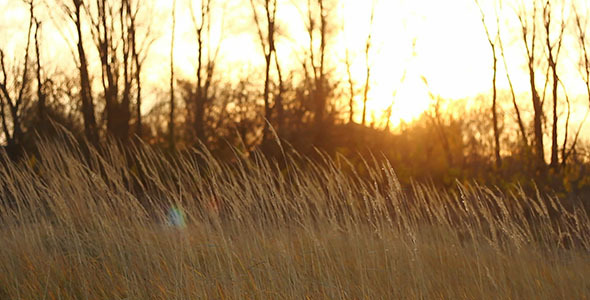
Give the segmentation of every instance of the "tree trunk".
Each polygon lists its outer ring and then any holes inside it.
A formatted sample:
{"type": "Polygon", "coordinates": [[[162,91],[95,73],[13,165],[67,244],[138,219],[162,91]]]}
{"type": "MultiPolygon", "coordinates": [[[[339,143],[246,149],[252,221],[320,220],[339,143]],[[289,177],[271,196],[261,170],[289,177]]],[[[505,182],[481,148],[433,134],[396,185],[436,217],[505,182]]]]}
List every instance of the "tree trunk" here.
{"type": "Polygon", "coordinates": [[[557,98],[558,78],[555,66],[552,66],[553,72],[553,89],[552,93],[553,99],[553,109],[552,114],[553,118],[552,127],[552,137],[551,156],[551,160],[550,164],[551,168],[556,170],[559,168],[558,147],[558,138],[557,125],[558,121],[557,108],[557,98]]]}
{"type": "MultiPolygon", "coordinates": [[[[36,27],[34,37],[35,44],[36,62],[36,76],[37,82],[38,114],[38,120],[39,124],[38,129],[42,129],[42,126],[46,126],[46,99],[45,95],[43,91],[43,84],[41,76],[41,69],[40,52],[38,32],[41,23],[38,21],[36,21],[36,27]]],[[[33,12],[33,6],[31,1],[31,16],[33,12]]]]}
{"type": "Polygon", "coordinates": [[[492,46],[493,58],[493,78],[492,83],[493,87],[492,104],[492,110],[494,138],[494,149],[496,165],[497,168],[500,168],[502,164],[502,161],[500,153],[500,134],[498,126],[497,105],[497,88],[496,84],[497,72],[497,60],[495,46],[492,46]]]}
{"type": "Polygon", "coordinates": [[[349,90],[349,118],[348,122],[353,124],[354,112],[354,98],[355,94],[354,89],[354,83],[352,78],[351,69],[350,52],[348,48],[346,50],[346,68],[348,80],[349,90]]]}
{"type": "Polygon", "coordinates": [[[371,8],[371,11],[369,27],[369,32],[367,36],[365,47],[365,53],[366,73],[364,89],[363,98],[363,104],[362,119],[361,124],[365,127],[366,121],[366,114],[367,110],[368,94],[370,87],[371,66],[369,60],[372,41],[372,30],[374,19],[375,6],[375,2],[373,0],[373,4],[371,8]]]}
{"type": "Polygon", "coordinates": [[[534,131],[534,145],[537,168],[542,171],[545,169],[546,165],[544,154],[543,129],[543,116],[544,118],[543,106],[536,88],[535,77],[535,71],[534,66],[536,62],[535,51],[535,47],[537,39],[536,36],[537,14],[538,10],[535,2],[533,2],[532,21],[532,26],[530,25],[526,15],[523,13],[518,15],[519,20],[522,27],[521,36],[525,47],[528,63],[529,79],[531,94],[531,98],[534,111],[533,123],[534,131]],[[531,41],[529,47],[529,36],[531,41]]]}
{"type": "Polygon", "coordinates": [[[279,91],[275,101],[275,106],[277,110],[277,124],[278,128],[279,136],[281,136],[281,132],[285,129],[284,126],[284,115],[283,98],[283,94],[284,90],[282,73],[277,54],[275,48],[275,55],[274,53],[275,62],[278,78],[278,87],[279,91]]]}
{"type": "Polygon", "coordinates": [[[170,59],[170,103],[169,128],[169,145],[170,149],[175,149],[175,107],[174,84],[174,48],[175,38],[176,16],[176,0],[173,0],[172,17],[172,32],[171,36],[170,59]]]}
{"type": "Polygon", "coordinates": [[[272,51],[266,54],[265,60],[266,64],[265,69],[265,79],[263,95],[264,103],[264,113],[265,121],[264,119],[263,140],[263,144],[266,143],[269,138],[270,131],[268,122],[269,123],[271,119],[271,115],[269,95],[270,79],[270,73],[271,59],[272,51]]]}
{"type": "Polygon", "coordinates": [[[88,69],[88,64],[83,43],[83,37],[81,27],[81,7],[82,3],[81,0],[73,0],[75,11],[75,23],[78,40],[77,45],[77,49],[79,58],[80,84],[81,89],[80,91],[80,95],[82,102],[82,111],[84,122],[84,128],[86,137],[92,145],[98,145],[98,132],[95,115],[95,110],[93,100],[89,74],[88,69]]]}
{"type": "MultiPolygon", "coordinates": [[[[544,168],[546,164],[544,154],[543,130],[542,121],[544,113],[540,99],[536,89],[534,71],[531,65],[529,71],[532,99],[534,110],[534,118],[533,120],[534,124],[535,146],[535,151],[538,163],[540,167],[544,168]]],[[[532,64],[532,62],[529,63],[532,64]]]]}

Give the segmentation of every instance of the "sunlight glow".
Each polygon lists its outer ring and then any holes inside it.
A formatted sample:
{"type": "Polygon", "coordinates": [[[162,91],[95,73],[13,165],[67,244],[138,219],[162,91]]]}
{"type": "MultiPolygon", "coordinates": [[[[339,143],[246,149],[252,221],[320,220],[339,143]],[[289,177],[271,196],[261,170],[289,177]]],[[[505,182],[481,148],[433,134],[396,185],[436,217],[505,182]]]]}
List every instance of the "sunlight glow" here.
{"type": "MultiPolygon", "coordinates": [[[[404,121],[408,122],[419,116],[432,102],[430,94],[446,99],[461,99],[491,92],[492,65],[491,52],[482,26],[478,8],[473,0],[442,1],[438,0],[339,0],[332,9],[335,19],[333,31],[337,33],[329,39],[328,56],[331,75],[341,81],[339,94],[341,107],[346,107],[349,96],[345,60],[345,53],[348,48],[351,61],[351,71],[355,88],[355,121],[360,123],[366,74],[365,48],[367,36],[371,32],[372,37],[369,64],[371,68],[367,106],[367,118],[370,122],[382,124],[391,107],[390,123],[394,125],[404,121]],[[373,27],[369,26],[372,4],[375,8],[373,27]]],[[[221,42],[217,68],[218,75],[226,79],[236,79],[248,74],[260,74],[264,61],[253,23],[251,9],[248,0],[214,1],[213,21],[210,47],[214,48],[221,42]]],[[[171,30],[171,1],[146,1],[146,9],[150,10],[150,30],[156,38],[146,61],[143,75],[154,90],[165,91],[168,85],[171,30]]],[[[305,55],[307,35],[305,28],[305,0],[279,0],[277,50],[284,73],[301,69],[302,59],[305,55]]],[[[196,44],[188,0],[177,0],[175,63],[179,78],[194,79],[196,63],[196,44]]],[[[73,67],[71,27],[59,34],[54,22],[65,22],[59,11],[52,12],[40,10],[44,15],[43,36],[46,46],[43,55],[48,65],[55,69],[73,67]]],[[[6,53],[17,55],[24,44],[22,37],[26,32],[26,22],[18,22],[27,16],[26,7],[17,1],[0,0],[0,6],[5,16],[0,20],[1,40],[6,53]]],[[[523,52],[517,32],[507,27],[503,34],[511,76],[517,93],[527,92],[528,76],[524,69],[523,52]]],[[[572,93],[586,93],[581,87],[579,73],[575,72],[562,72],[561,77],[572,93]]],[[[508,89],[508,84],[502,66],[498,70],[498,89],[508,89]]],[[[506,22],[517,22],[515,15],[508,14],[506,22]]],[[[248,76],[257,85],[263,76],[248,76]]],[[[577,63],[576,59],[565,56],[562,60],[571,59],[572,66],[577,63]]],[[[97,53],[90,53],[90,61],[95,61],[97,53]]],[[[47,0],[47,6],[56,5],[52,0],[47,0]]],[[[155,97],[144,102],[155,102],[155,97]]],[[[97,62],[92,68],[97,72],[97,62]]]]}
{"type": "MultiPolygon", "coordinates": [[[[338,78],[346,78],[345,59],[345,49],[349,49],[352,66],[351,70],[355,87],[355,120],[360,123],[366,72],[365,48],[367,36],[371,31],[372,38],[369,62],[371,69],[367,106],[367,120],[382,124],[391,106],[391,124],[395,126],[402,120],[408,122],[419,116],[431,103],[429,91],[442,97],[455,98],[467,97],[489,89],[488,76],[488,50],[479,20],[473,16],[476,9],[471,1],[463,0],[450,3],[433,0],[410,1],[406,0],[387,1],[383,0],[368,1],[344,0],[334,10],[342,21],[342,32],[332,39],[331,55],[335,73],[338,78]],[[371,6],[375,4],[374,24],[370,26],[371,6]],[[426,86],[421,77],[427,78],[431,86],[426,86]]],[[[218,29],[213,36],[214,43],[221,42],[220,56],[224,66],[220,66],[225,77],[236,78],[245,72],[262,67],[264,62],[257,37],[249,20],[251,13],[248,6],[237,0],[225,2],[223,13],[227,28],[221,33],[218,29]]],[[[303,17],[304,5],[295,1],[280,1],[279,15],[281,34],[277,39],[277,47],[285,70],[299,68],[307,39],[303,17]]],[[[177,68],[188,78],[194,76],[196,47],[192,21],[188,12],[188,2],[180,0],[177,5],[180,12],[177,16],[176,49],[177,68]]],[[[158,57],[167,58],[169,51],[170,31],[163,31],[164,35],[153,45],[158,57]]],[[[159,11],[166,10],[166,5],[159,3],[159,11]]],[[[152,76],[155,83],[159,76],[152,76]]],[[[153,70],[162,70],[156,65],[153,70]]],[[[345,94],[343,101],[349,96],[345,94]]]]}
{"type": "MultiPolygon", "coordinates": [[[[442,97],[456,99],[470,96],[489,90],[489,50],[477,15],[477,11],[472,1],[465,0],[449,2],[432,0],[410,1],[375,1],[375,18],[372,32],[373,36],[372,50],[369,57],[372,70],[368,106],[371,115],[379,118],[391,105],[392,109],[390,122],[395,125],[402,121],[408,122],[419,116],[432,102],[429,92],[442,97]],[[429,83],[428,87],[423,80],[423,76],[429,83]]],[[[369,29],[369,21],[371,1],[346,1],[344,13],[346,22],[345,33],[348,47],[356,50],[358,60],[355,66],[353,75],[362,88],[366,74],[364,54],[364,44],[357,42],[366,40],[369,29]]],[[[362,98],[357,99],[358,112],[362,109],[362,98]]],[[[359,114],[355,119],[360,120],[359,114]]]]}

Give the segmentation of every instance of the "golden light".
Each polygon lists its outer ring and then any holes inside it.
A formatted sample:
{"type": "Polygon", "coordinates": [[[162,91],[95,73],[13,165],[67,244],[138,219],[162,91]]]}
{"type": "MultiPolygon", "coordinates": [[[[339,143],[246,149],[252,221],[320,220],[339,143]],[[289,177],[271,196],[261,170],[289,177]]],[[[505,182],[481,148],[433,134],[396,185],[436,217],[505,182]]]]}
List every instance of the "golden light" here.
{"type": "MultiPolygon", "coordinates": [[[[365,47],[367,36],[371,32],[372,40],[369,61],[371,72],[367,105],[367,122],[382,122],[387,115],[387,110],[391,107],[390,123],[395,126],[402,120],[408,122],[419,116],[431,103],[429,91],[447,98],[458,98],[476,94],[489,89],[486,70],[490,69],[485,41],[479,19],[468,16],[477,11],[473,3],[466,1],[442,4],[436,0],[410,1],[367,1],[343,0],[334,10],[342,24],[342,29],[332,40],[330,56],[335,67],[335,76],[346,82],[345,51],[349,50],[352,65],[351,70],[355,86],[355,120],[360,123],[363,100],[363,92],[366,73],[365,47]],[[370,26],[371,5],[375,5],[374,23],[370,26]],[[428,78],[430,86],[424,84],[422,77],[428,78]]],[[[220,59],[223,63],[221,67],[224,76],[231,77],[242,75],[245,69],[251,70],[263,66],[263,60],[253,25],[243,20],[249,20],[252,11],[246,2],[233,1],[224,6],[223,16],[226,28],[223,33],[217,32],[214,38],[222,42],[220,59]]],[[[282,59],[281,63],[285,69],[300,68],[298,58],[305,49],[306,42],[305,21],[302,15],[303,4],[289,0],[280,2],[279,14],[282,33],[278,40],[279,55],[282,59]]],[[[178,9],[177,20],[175,57],[179,71],[187,77],[194,76],[196,47],[193,36],[193,24],[189,14],[187,1],[179,0],[177,4],[178,9]]],[[[169,55],[170,31],[165,32],[153,47],[160,62],[169,55]]],[[[153,81],[159,80],[154,74],[153,81]]],[[[160,10],[166,10],[165,4],[160,10]]],[[[341,101],[347,101],[345,95],[341,101]]]]}
{"type": "MultiPolygon", "coordinates": [[[[392,108],[390,122],[395,125],[402,121],[408,122],[419,116],[432,102],[429,92],[444,98],[455,99],[472,96],[490,90],[491,68],[490,52],[478,15],[478,11],[473,1],[441,1],[433,0],[411,1],[356,1],[351,0],[343,2],[344,36],[346,43],[341,46],[355,50],[356,59],[353,70],[353,76],[362,90],[366,76],[365,43],[368,33],[372,33],[371,51],[369,55],[369,63],[371,67],[371,78],[368,104],[368,119],[374,117],[382,121],[388,107],[392,108]],[[375,5],[375,13],[373,27],[369,25],[371,5],[375,5]],[[428,85],[421,79],[426,77],[428,85]]],[[[362,95],[357,95],[357,112],[362,111],[362,95]]],[[[361,116],[357,114],[355,120],[360,121],[361,116]]]]}
{"type": "MultiPolygon", "coordinates": [[[[355,83],[355,121],[360,122],[363,102],[363,91],[366,75],[365,45],[368,33],[373,34],[369,62],[371,69],[367,107],[367,122],[382,122],[391,106],[390,124],[396,125],[402,120],[408,122],[420,115],[432,102],[429,92],[446,99],[456,99],[470,97],[491,91],[492,64],[490,51],[481,22],[479,12],[473,0],[442,1],[438,0],[335,0],[336,34],[330,41],[329,57],[333,74],[343,84],[347,84],[347,75],[344,60],[348,48],[352,62],[352,76],[355,83]],[[371,28],[370,19],[372,4],[375,8],[374,22],[371,28]],[[424,84],[423,77],[428,80],[428,85],[424,84]]],[[[225,79],[238,77],[259,69],[264,63],[252,18],[248,0],[213,1],[216,5],[214,18],[216,23],[212,33],[213,40],[221,42],[218,71],[225,79]]],[[[300,59],[306,49],[305,12],[306,0],[279,0],[278,13],[280,32],[277,43],[278,54],[285,72],[301,67],[300,59]]],[[[171,1],[150,1],[151,29],[157,38],[151,49],[144,75],[149,84],[166,90],[168,84],[171,29],[171,1]]],[[[188,4],[190,0],[177,0],[177,17],[175,58],[178,75],[190,79],[194,77],[197,53],[193,26],[188,4]]],[[[26,24],[16,21],[26,15],[26,8],[14,1],[0,0],[0,8],[4,9],[5,17],[0,23],[3,33],[2,39],[8,51],[22,46],[22,39],[12,38],[24,36],[26,24]]],[[[527,74],[523,70],[522,50],[515,33],[506,29],[505,43],[512,78],[517,92],[527,92],[527,74]]],[[[47,45],[45,53],[47,63],[72,63],[67,44],[52,24],[52,20],[47,15],[43,34],[47,45]]],[[[507,89],[504,69],[499,67],[498,84],[500,89],[507,89]]],[[[576,71],[561,75],[566,82],[574,82],[579,79],[576,71]]],[[[341,101],[346,103],[348,95],[344,92],[341,101]]],[[[575,91],[576,86],[570,83],[568,88],[575,91]]]]}

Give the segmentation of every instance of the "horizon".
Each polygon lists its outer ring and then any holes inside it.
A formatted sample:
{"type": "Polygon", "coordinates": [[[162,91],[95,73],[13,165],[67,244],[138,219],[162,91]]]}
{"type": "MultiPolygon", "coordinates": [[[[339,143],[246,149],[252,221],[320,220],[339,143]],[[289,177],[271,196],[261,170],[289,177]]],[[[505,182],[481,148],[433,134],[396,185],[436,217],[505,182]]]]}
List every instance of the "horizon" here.
{"type": "MultiPolygon", "coordinates": [[[[330,64],[335,77],[346,82],[345,51],[349,49],[352,62],[351,73],[358,90],[355,96],[357,112],[362,109],[362,94],[366,72],[366,61],[363,53],[368,33],[373,34],[370,55],[371,76],[367,106],[369,119],[383,120],[384,111],[392,104],[391,121],[393,125],[413,120],[426,110],[433,101],[430,94],[450,100],[471,99],[481,95],[490,95],[492,70],[491,53],[476,3],[471,0],[445,2],[429,0],[419,1],[357,1],[343,0],[331,6],[335,20],[332,30],[336,31],[329,46],[330,64]],[[371,27],[370,18],[372,2],[375,6],[375,16],[371,27]]],[[[257,73],[263,70],[264,62],[252,18],[252,11],[247,0],[213,2],[212,43],[216,46],[220,41],[219,71],[225,79],[236,80],[248,73],[257,73]],[[239,46],[240,53],[233,52],[239,46]]],[[[147,57],[143,76],[152,91],[166,90],[170,74],[162,69],[161,63],[169,60],[171,31],[170,27],[171,1],[153,1],[142,4],[141,12],[149,14],[150,24],[145,20],[138,33],[148,25],[156,38],[147,57]]],[[[279,1],[277,16],[280,33],[277,39],[277,53],[285,72],[298,70],[306,41],[302,12],[303,1],[279,1]]],[[[56,30],[64,20],[63,13],[57,9],[48,13],[40,9],[42,25],[42,60],[53,64],[53,68],[65,71],[73,67],[69,48],[75,39],[71,30],[56,30]],[[66,38],[70,39],[70,46],[66,45],[66,38]]],[[[177,73],[181,78],[189,80],[194,77],[196,54],[194,31],[187,0],[178,0],[175,56],[177,73]]],[[[506,53],[515,90],[520,94],[526,94],[528,81],[524,60],[515,22],[516,8],[506,5],[501,12],[504,24],[502,30],[506,53]]],[[[4,33],[3,43],[13,54],[24,48],[28,15],[25,2],[3,0],[0,5],[8,17],[0,25],[4,33]]],[[[585,93],[576,68],[562,68],[560,75],[573,99],[579,100],[585,93]]],[[[509,90],[503,66],[498,64],[498,89],[509,90]]],[[[490,31],[494,31],[494,7],[483,7],[490,31]]],[[[574,54],[565,53],[561,59],[573,65],[574,54]]],[[[577,111],[572,118],[579,123],[584,113],[577,111]]],[[[42,5],[49,8],[55,0],[43,0],[42,5]]],[[[89,58],[96,57],[96,52],[90,45],[89,58]]],[[[152,96],[151,105],[158,101],[157,96],[152,96]]],[[[358,113],[354,117],[358,123],[361,118],[358,113]]],[[[583,135],[590,136],[588,127],[583,135]]],[[[93,72],[98,72],[94,63],[93,72]]],[[[526,95],[521,101],[526,104],[526,95]]]]}
{"type": "MultiPolygon", "coordinates": [[[[533,8],[521,2],[460,0],[448,2],[429,0],[413,1],[401,0],[391,1],[375,0],[363,2],[348,0],[326,0],[324,9],[328,26],[326,33],[325,66],[321,65],[328,89],[326,112],[333,114],[336,122],[350,121],[367,126],[399,132],[422,117],[432,118],[433,114],[445,114],[444,118],[460,120],[468,115],[482,114],[495,119],[499,152],[512,153],[507,144],[514,144],[523,134],[533,142],[533,125],[536,113],[531,102],[531,86],[519,15],[530,25],[535,24],[536,57],[533,64],[536,90],[542,102],[543,156],[548,160],[552,151],[551,137],[555,135],[562,148],[573,147],[578,140],[587,143],[590,139],[590,127],[586,122],[590,108],[590,100],[584,70],[584,55],[590,56],[590,45],[583,49],[577,36],[576,17],[580,16],[582,30],[590,29],[589,17],[590,6],[580,1],[539,1],[533,23],[533,8]],[[543,9],[551,2],[550,41],[559,46],[557,68],[558,84],[553,85],[545,41],[543,9]],[[553,86],[556,86],[556,134],[549,132],[553,122],[550,118],[553,86]],[[495,91],[492,84],[493,58],[489,39],[493,39],[497,62],[495,91]],[[351,96],[353,112],[349,110],[351,96]]],[[[265,59],[259,35],[267,34],[266,28],[258,32],[253,6],[261,26],[265,27],[264,2],[244,0],[212,1],[201,51],[205,63],[212,57],[215,68],[211,78],[216,92],[225,89],[234,90],[243,83],[251,101],[250,118],[279,118],[274,102],[278,96],[297,102],[297,89],[301,88],[313,98],[314,84],[305,78],[314,75],[311,66],[319,63],[318,27],[316,23],[312,45],[307,31],[309,12],[317,19],[318,2],[308,9],[304,0],[277,0],[275,65],[269,67],[269,113],[262,110],[265,59]],[[289,86],[284,96],[277,95],[279,79],[289,86]],[[280,66],[282,79],[277,75],[280,66]]],[[[196,83],[198,49],[194,22],[201,22],[199,2],[190,0],[132,2],[132,9],[138,9],[135,24],[142,66],[139,76],[142,86],[140,114],[159,128],[172,123],[164,117],[171,108],[169,101],[172,27],[172,3],[176,3],[173,50],[175,81],[174,102],[186,112],[177,113],[174,122],[189,121],[193,118],[186,88],[196,83]]],[[[41,77],[62,84],[77,79],[76,30],[63,8],[72,4],[65,0],[35,0],[34,10],[39,26],[41,77]]],[[[0,4],[7,17],[0,21],[0,46],[6,56],[8,85],[17,83],[13,77],[21,72],[30,14],[27,2],[2,0],[0,4]]],[[[96,18],[96,4],[91,1],[82,13],[82,30],[90,74],[90,84],[99,110],[103,109],[103,65],[98,54],[91,18],[96,18]]],[[[69,92],[72,99],[56,99],[66,111],[78,110],[77,104],[72,102],[78,90],[74,84],[69,92]]],[[[108,122],[106,108],[95,116],[103,130],[108,122]]],[[[233,114],[237,104],[227,102],[224,107],[210,108],[233,114]]],[[[118,41],[114,58],[119,64],[124,57],[118,41]]],[[[123,70],[113,61],[120,87],[123,70]]],[[[121,36],[121,29],[114,27],[111,33],[116,40],[121,36]]],[[[492,130],[490,124],[486,132],[474,132],[480,140],[492,130]]],[[[32,47],[28,54],[31,64],[36,60],[32,47]]],[[[128,126],[140,117],[135,113],[127,122],[128,126]]],[[[281,121],[271,119],[269,125],[277,127],[281,121]]],[[[259,135],[264,132],[253,128],[252,134],[259,135]]],[[[5,133],[0,135],[0,141],[7,142],[5,133]]],[[[129,91],[130,98],[136,93],[133,86],[129,91]]],[[[303,109],[312,110],[308,104],[302,103],[303,109]]],[[[116,99],[124,96],[119,89],[116,99]]],[[[122,25],[114,19],[112,26],[122,25]]]]}

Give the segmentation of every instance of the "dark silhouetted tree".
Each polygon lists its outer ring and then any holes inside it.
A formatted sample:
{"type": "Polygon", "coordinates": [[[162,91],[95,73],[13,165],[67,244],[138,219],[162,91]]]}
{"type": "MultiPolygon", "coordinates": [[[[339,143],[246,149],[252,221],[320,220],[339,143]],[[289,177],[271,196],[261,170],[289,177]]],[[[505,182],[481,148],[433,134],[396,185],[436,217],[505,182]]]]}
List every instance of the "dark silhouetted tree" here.
{"type": "MultiPolygon", "coordinates": [[[[562,4],[560,21],[558,25],[558,34],[554,41],[551,34],[554,29],[552,26],[553,16],[554,11],[553,11],[550,0],[547,0],[543,8],[543,23],[545,31],[545,37],[547,56],[547,61],[551,72],[552,92],[552,98],[553,102],[552,111],[552,128],[551,135],[552,139],[550,167],[556,170],[559,168],[558,145],[558,116],[557,112],[558,102],[558,90],[559,86],[558,65],[559,56],[561,51],[564,33],[566,26],[566,21],[564,13],[565,5],[562,4]]],[[[546,82],[549,82],[549,76],[546,77],[546,82]]]]}
{"type": "MultiPolygon", "coordinates": [[[[265,76],[263,96],[264,102],[264,115],[266,120],[264,124],[263,135],[263,145],[267,142],[270,136],[269,124],[272,120],[271,113],[270,93],[271,81],[271,68],[273,64],[273,54],[275,57],[275,65],[280,76],[280,66],[276,57],[276,39],[277,21],[276,17],[278,4],[276,0],[264,0],[259,4],[254,0],[250,0],[254,21],[256,26],[260,44],[263,52],[265,63],[265,76]],[[264,24],[261,20],[258,9],[259,5],[263,8],[264,24]]],[[[276,100],[274,106],[278,108],[283,105],[281,101],[277,103],[276,100]]],[[[279,83],[280,89],[282,89],[282,78],[280,78],[279,83]]],[[[282,108],[280,108],[281,112],[279,118],[282,124],[282,108]]],[[[280,101],[282,91],[279,91],[279,97],[276,98],[280,101]]]]}
{"type": "Polygon", "coordinates": [[[374,20],[375,10],[375,1],[372,1],[369,22],[369,31],[365,43],[365,52],[364,50],[365,58],[365,63],[366,71],[364,88],[363,93],[363,102],[362,119],[361,123],[364,127],[366,124],[366,116],[367,110],[368,94],[370,89],[371,69],[370,55],[372,44],[372,34],[374,20]]]}
{"type": "MultiPolygon", "coordinates": [[[[507,59],[505,53],[501,32],[501,25],[499,15],[500,14],[496,13],[496,25],[498,28],[498,34],[497,39],[503,64],[510,90],[513,107],[515,111],[517,121],[523,145],[528,152],[529,145],[527,132],[521,115],[521,111],[517,102],[517,99],[512,79],[508,68],[508,64],[507,59]]],[[[502,0],[499,0],[498,5],[501,12],[503,8],[502,0]]]]}
{"type": "MultiPolygon", "coordinates": [[[[493,66],[492,87],[492,120],[494,136],[494,154],[497,168],[501,168],[502,161],[500,153],[500,134],[498,126],[497,99],[497,64],[498,60],[497,53],[497,40],[500,34],[500,29],[498,26],[496,32],[493,36],[490,32],[486,23],[486,19],[485,14],[478,0],[474,0],[480,11],[481,17],[481,21],[486,34],[487,39],[491,49],[492,55],[493,66]]],[[[497,17],[497,11],[496,14],[497,17]]]]}
{"type": "Polygon", "coordinates": [[[23,132],[21,124],[22,113],[27,90],[30,89],[29,68],[29,59],[31,36],[33,28],[35,25],[33,12],[34,8],[33,2],[27,2],[30,7],[30,14],[27,34],[26,39],[26,45],[24,51],[24,59],[22,67],[22,74],[19,79],[16,78],[18,75],[11,79],[13,88],[9,87],[9,79],[10,75],[7,70],[4,51],[0,49],[0,67],[2,74],[2,81],[0,81],[0,114],[3,130],[9,151],[16,151],[16,147],[19,146],[23,138],[23,132]],[[9,113],[10,117],[10,127],[8,120],[9,113]],[[8,113],[5,111],[8,107],[8,113]]]}
{"type": "Polygon", "coordinates": [[[82,13],[84,1],[82,0],[70,0],[62,2],[62,8],[69,18],[74,23],[76,30],[76,42],[77,56],[75,58],[80,75],[80,97],[82,101],[82,105],[81,107],[84,123],[84,128],[85,136],[91,144],[98,145],[99,136],[95,113],[95,106],[92,92],[90,76],[88,69],[88,60],[85,47],[84,46],[83,23],[82,13]]]}
{"type": "Polygon", "coordinates": [[[535,0],[532,3],[532,10],[528,11],[524,6],[516,13],[519,20],[521,29],[521,38],[526,51],[527,65],[531,94],[531,98],[534,111],[533,121],[534,133],[534,147],[538,169],[544,169],[546,166],[544,154],[543,129],[543,123],[544,115],[542,102],[539,96],[536,85],[536,77],[537,49],[536,47],[538,39],[537,33],[538,13],[538,2],[535,0]]]}
{"type": "Polygon", "coordinates": [[[211,89],[212,82],[216,67],[216,62],[221,43],[218,43],[215,49],[212,48],[213,43],[210,39],[210,35],[212,24],[212,0],[201,0],[199,5],[198,12],[194,10],[193,1],[189,1],[190,7],[190,12],[194,27],[197,46],[196,83],[195,90],[190,108],[193,112],[192,119],[196,138],[202,142],[207,143],[205,120],[206,111],[212,100],[211,97],[212,92],[211,89]]]}
{"type": "Polygon", "coordinates": [[[176,0],[173,0],[172,9],[171,41],[170,50],[170,103],[170,110],[168,124],[169,145],[170,149],[174,149],[176,141],[175,140],[175,94],[174,89],[175,85],[174,68],[174,51],[176,23],[176,0]]]}

